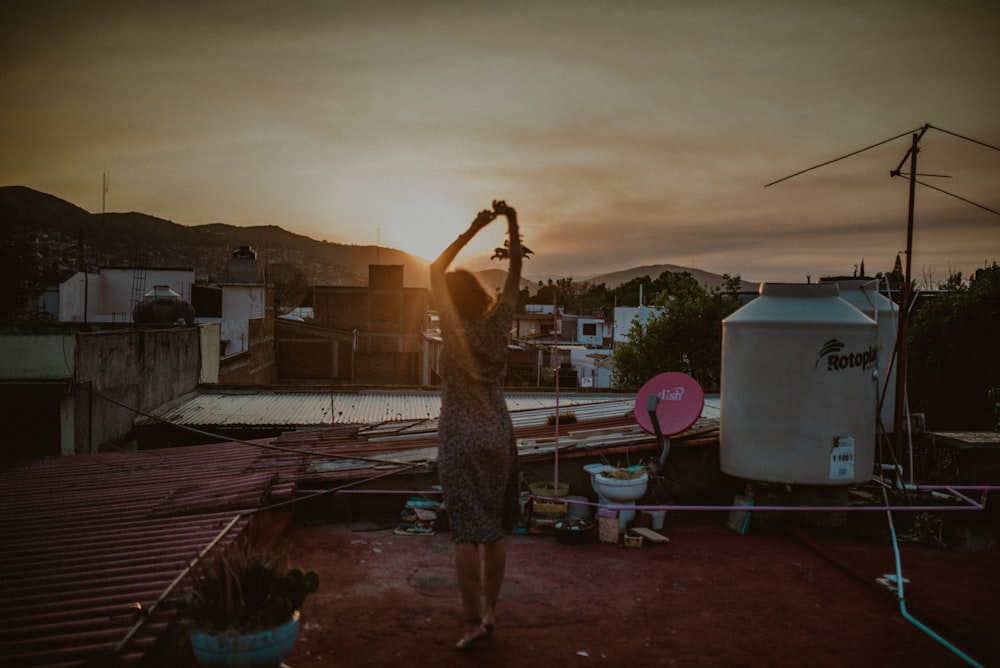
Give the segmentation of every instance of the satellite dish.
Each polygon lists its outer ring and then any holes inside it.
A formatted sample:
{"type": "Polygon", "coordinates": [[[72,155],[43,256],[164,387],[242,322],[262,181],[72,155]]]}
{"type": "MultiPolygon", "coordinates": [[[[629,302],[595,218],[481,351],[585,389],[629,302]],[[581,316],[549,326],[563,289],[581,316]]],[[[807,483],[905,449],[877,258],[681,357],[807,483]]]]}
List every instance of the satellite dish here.
{"type": "Polygon", "coordinates": [[[697,381],[687,374],[676,372],[668,372],[656,376],[645,383],[640,389],[635,401],[634,410],[636,419],[641,428],[651,434],[658,433],[649,412],[655,407],[655,413],[661,436],[668,436],[685,431],[700,417],[704,407],[704,393],[697,381]]]}

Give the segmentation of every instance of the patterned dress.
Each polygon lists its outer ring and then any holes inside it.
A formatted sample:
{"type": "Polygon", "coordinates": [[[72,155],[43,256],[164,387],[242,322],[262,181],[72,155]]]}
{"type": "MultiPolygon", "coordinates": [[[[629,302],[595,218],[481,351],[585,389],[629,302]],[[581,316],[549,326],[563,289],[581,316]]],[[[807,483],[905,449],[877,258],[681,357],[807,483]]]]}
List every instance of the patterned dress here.
{"type": "Polygon", "coordinates": [[[439,431],[439,473],[451,525],[453,541],[457,543],[489,543],[502,538],[515,527],[519,511],[518,468],[516,444],[501,382],[507,356],[508,334],[514,315],[509,304],[499,301],[483,318],[473,321],[460,321],[457,315],[441,311],[441,325],[443,348],[440,363],[443,383],[439,431]]]}

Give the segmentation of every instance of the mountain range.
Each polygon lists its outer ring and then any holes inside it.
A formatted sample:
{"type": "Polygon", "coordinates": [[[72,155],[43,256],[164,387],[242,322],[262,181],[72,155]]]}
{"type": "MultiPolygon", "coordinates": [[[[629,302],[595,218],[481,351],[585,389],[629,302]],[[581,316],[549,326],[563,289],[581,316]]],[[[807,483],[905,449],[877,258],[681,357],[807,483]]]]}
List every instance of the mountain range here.
{"type": "MultiPolygon", "coordinates": [[[[348,286],[367,285],[370,264],[391,264],[404,266],[404,284],[409,287],[427,287],[428,261],[394,248],[344,244],[314,239],[288,231],[276,225],[240,227],[221,223],[183,225],[142,213],[93,213],[55,196],[22,186],[2,186],[0,190],[0,222],[4,227],[17,223],[28,224],[36,231],[52,282],[62,281],[83,267],[92,271],[100,267],[192,268],[198,276],[210,281],[224,280],[228,260],[234,250],[242,246],[252,246],[274,272],[293,273],[304,285],[348,286]]],[[[563,277],[578,283],[606,284],[610,289],[639,276],[657,277],[664,271],[687,272],[705,286],[722,286],[724,277],[697,269],[669,264],[658,264],[634,267],[600,275],[563,277]]],[[[492,288],[503,284],[504,270],[490,269],[479,273],[480,281],[492,288]]],[[[523,284],[530,289],[549,279],[525,277],[523,284]]],[[[756,284],[744,281],[744,289],[755,290],[756,284]]]]}

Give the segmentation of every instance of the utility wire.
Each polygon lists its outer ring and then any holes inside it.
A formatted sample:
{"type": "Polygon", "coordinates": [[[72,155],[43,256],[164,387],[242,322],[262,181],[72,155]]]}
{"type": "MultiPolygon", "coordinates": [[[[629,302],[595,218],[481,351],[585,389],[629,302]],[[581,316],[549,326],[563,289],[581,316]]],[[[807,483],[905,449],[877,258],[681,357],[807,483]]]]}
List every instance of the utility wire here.
{"type": "MultiPolygon", "coordinates": [[[[915,183],[947,195],[996,215],[1000,215],[1000,212],[950,192],[917,179],[913,179],[915,183]]],[[[908,180],[912,178],[910,176],[903,174],[898,174],[908,180]]]]}
{"type": "Polygon", "coordinates": [[[996,151],[1000,151],[1000,148],[978,140],[964,136],[960,134],[953,132],[928,124],[928,127],[953,136],[982,146],[996,151]]]}
{"type": "Polygon", "coordinates": [[[233,442],[258,448],[267,449],[309,456],[320,456],[327,458],[361,461],[382,464],[393,464],[404,467],[411,467],[413,462],[407,462],[387,459],[305,450],[269,444],[252,442],[234,438],[184,425],[176,424],[120,402],[82,383],[75,383],[76,386],[108,402],[151,420],[177,428],[201,435],[219,439],[224,442],[233,442]]]}
{"type": "Polygon", "coordinates": [[[917,129],[905,132],[877,143],[811,167],[799,171],[795,173],[767,184],[763,187],[767,188],[805,173],[831,164],[877,147],[918,131],[924,128],[917,128],[917,129]]]}

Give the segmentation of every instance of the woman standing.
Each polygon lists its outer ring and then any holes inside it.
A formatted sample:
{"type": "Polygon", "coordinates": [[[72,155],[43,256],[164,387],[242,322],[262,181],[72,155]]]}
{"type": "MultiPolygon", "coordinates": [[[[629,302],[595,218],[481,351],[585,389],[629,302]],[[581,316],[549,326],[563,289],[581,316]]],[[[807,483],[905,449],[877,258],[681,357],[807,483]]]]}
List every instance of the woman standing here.
{"type": "Polygon", "coordinates": [[[518,468],[516,444],[501,382],[506,363],[509,333],[519,293],[522,251],[515,211],[502,201],[493,201],[493,209],[480,211],[466,232],[448,246],[430,266],[431,291],[440,319],[443,347],[440,365],[442,380],[442,400],[439,424],[439,472],[455,545],[455,565],[466,624],[456,648],[461,650],[492,632],[495,622],[495,607],[502,584],[506,560],[506,534],[514,528],[519,512],[518,468]],[[500,296],[495,300],[468,271],[446,271],[463,247],[482,229],[502,214],[508,220],[509,270],[500,296]]]}

